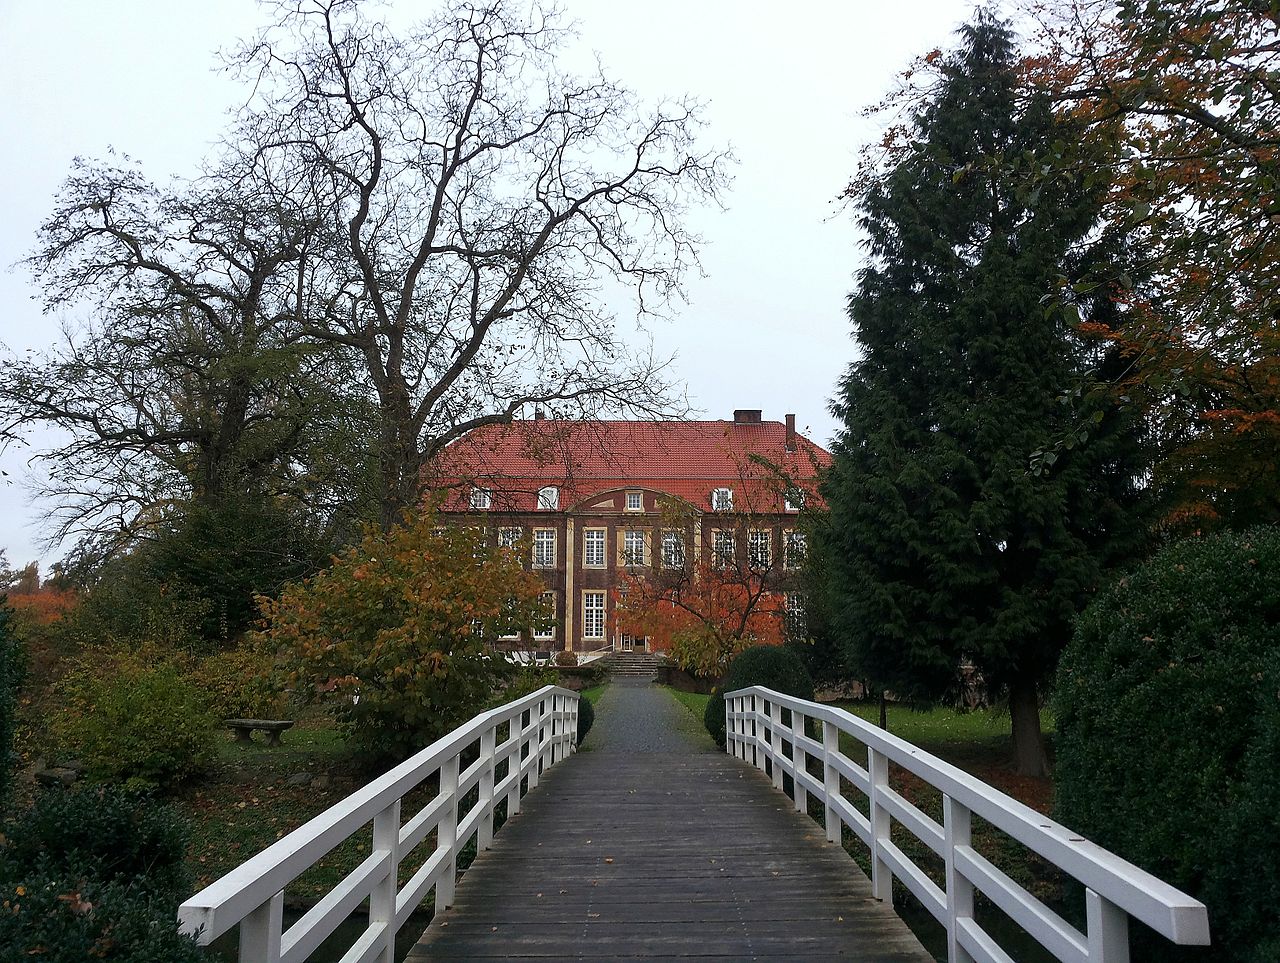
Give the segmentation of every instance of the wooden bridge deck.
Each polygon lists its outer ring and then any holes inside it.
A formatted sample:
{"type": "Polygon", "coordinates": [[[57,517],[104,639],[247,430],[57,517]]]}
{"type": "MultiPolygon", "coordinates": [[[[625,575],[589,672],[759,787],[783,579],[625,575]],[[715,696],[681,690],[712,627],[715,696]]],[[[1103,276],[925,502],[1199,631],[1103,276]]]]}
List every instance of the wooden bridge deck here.
{"type": "Polygon", "coordinates": [[[580,753],[550,770],[487,851],[479,855],[458,885],[455,906],[436,918],[407,957],[411,961],[500,958],[600,959],[723,958],[855,959],[867,963],[931,963],[932,959],[893,911],[872,897],[869,882],[853,860],[754,769],[715,749],[690,714],[661,689],[643,684],[614,684],[604,695],[596,728],[580,753]]]}

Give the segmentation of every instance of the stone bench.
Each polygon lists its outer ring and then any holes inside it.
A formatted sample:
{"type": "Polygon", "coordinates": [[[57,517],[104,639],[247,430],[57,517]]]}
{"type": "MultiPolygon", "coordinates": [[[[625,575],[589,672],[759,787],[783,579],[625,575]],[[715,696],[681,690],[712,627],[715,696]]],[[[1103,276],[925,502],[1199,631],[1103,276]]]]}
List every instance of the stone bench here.
{"type": "Polygon", "coordinates": [[[263,731],[267,738],[267,746],[281,746],[281,733],[294,725],[294,721],[288,720],[228,719],[224,724],[235,733],[235,742],[251,743],[253,730],[263,731]]]}

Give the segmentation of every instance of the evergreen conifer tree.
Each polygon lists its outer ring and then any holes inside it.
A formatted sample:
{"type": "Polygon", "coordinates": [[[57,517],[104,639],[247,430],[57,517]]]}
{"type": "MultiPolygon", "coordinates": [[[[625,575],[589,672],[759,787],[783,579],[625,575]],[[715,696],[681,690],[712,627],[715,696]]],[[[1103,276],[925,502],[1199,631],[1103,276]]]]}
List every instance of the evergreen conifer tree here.
{"type": "Polygon", "coordinates": [[[1123,530],[1133,472],[1121,466],[1125,440],[1114,415],[1100,416],[1088,444],[1050,456],[1051,469],[1039,478],[1028,472],[1029,456],[1078,431],[1080,412],[1060,399],[1094,357],[1060,312],[1047,311],[1042,301],[1060,275],[1070,276],[1086,248],[1096,257],[1099,197],[1080,177],[1040,178],[1038,160],[1065,138],[1047,103],[1020,90],[1010,29],[987,13],[962,29],[960,48],[942,61],[941,81],[912,117],[911,149],[862,190],[857,205],[871,255],[848,305],[861,353],[840,384],[833,411],[844,423],[824,492],[832,516],[820,554],[832,568],[826,607],[837,634],[853,649],[848,661],[901,698],[934,701],[956,683],[960,661],[968,659],[982,672],[990,691],[1008,694],[1018,771],[1038,775],[1046,766],[1038,709],[1038,686],[1052,671],[1080,606],[1096,585],[1106,556],[1123,530]]]}

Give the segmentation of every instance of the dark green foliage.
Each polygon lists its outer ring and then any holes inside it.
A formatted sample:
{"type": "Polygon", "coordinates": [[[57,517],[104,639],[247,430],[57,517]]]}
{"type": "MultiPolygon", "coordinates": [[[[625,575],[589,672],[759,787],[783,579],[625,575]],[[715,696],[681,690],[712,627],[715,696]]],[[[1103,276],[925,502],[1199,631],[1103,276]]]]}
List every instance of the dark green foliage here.
{"type": "Polygon", "coordinates": [[[82,963],[90,958],[129,963],[193,963],[204,958],[192,940],[177,935],[176,906],[189,891],[189,878],[182,860],[187,841],[185,824],[173,812],[146,799],[112,788],[49,791],[38,797],[32,809],[15,817],[5,828],[6,842],[0,849],[0,900],[6,909],[0,913],[0,959],[36,959],[60,963],[82,963]]]}
{"type": "Polygon", "coordinates": [[[174,810],[117,787],[101,786],[72,790],[54,789],[43,792],[29,809],[21,812],[4,828],[6,842],[2,850],[5,866],[38,867],[48,875],[64,878],[82,876],[106,882],[130,883],[141,877],[152,892],[177,903],[188,894],[191,881],[183,861],[188,832],[187,824],[174,810]]]}
{"type": "Polygon", "coordinates": [[[213,758],[215,721],[209,711],[207,695],[176,666],[159,660],[157,653],[145,650],[136,656],[125,654],[81,663],[59,682],[59,693],[66,705],[57,723],[58,733],[66,748],[82,757],[89,775],[96,779],[122,783],[129,788],[143,790],[170,789],[201,772],[213,758]]]}
{"type": "Polygon", "coordinates": [[[580,696],[578,703],[578,713],[577,744],[580,746],[594,723],[595,716],[594,707],[590,700],[580,696]]]}
{"type": "Polygon", "coordinates": [[[726,703],[723,693],[751,686],[759,685],[789,695],[812,701],[814,694],[813,680],[800,656],[788,646],[757,646],[743,651],[731,663],[722,685],[714,691],[704,711],[704,725],[722,749],[726,743],[726,703]]]}
{"type": "Polygon", "coordinates": [[[79,640],[93,644],[112,641],[146,640],[173,647],[201,648],[234,640],[257,619],[256,595],[275,596],[284,584],[312,574],[327,561],[330,545],[305,517],[263,497],[225,497],[215,501],[189,502],[173,515],[150,541],[107,563],[98,573],[88,597],[67,626],[79,640]]]}
{"type": "Polygon", "coordinates": [[[13,632],[13,611],[7,606],[5,597],[0,594],[0,808],[7,800],[13,773],[17,767],[13,749],[18,692],[25,675],[25,661],[23,647],[13,632]]]}
{"type": "Polygon", "coordinates": [[[39,960],[43,963],[84,963],[88,960],[102,960],[111,963],[199,963],[207,958],[192,939],[178,934],[175,904],[159,898],[138,886],[92,879],[51,875],[35,872],[16,881],[0,883],[0,901],[8,907],[0,916],[0,959],[39,960]]]}
{"type": "Polygon", "coordinates": [[[1255,530],[1174,544],[1122,580],[1088,607],[1060,664],[1057,681],[1057,808],[1063,823],[1207,903],[1215,947],[1210,957],[1188,953],[1189,959],[1258,963],[1280,959],[1280,837],[1275,828],[1280,805],[1280,531],[1255,530]]]}
{"type": "MultiPolygon", "coordinates": [[[[1047,103],[1018,89],[1017,55],[1007,28],[982,12],[963,32],[963,46],[943,61],[942,81],[913,120],[912,146],[859,194],[860,223],[868,238],[871,262],[860,274],[848,309],[862,352],[842,382],[833,412],[845,423],[823,491],[832,516],[817,551],[830,565],[829,589],[818,605],[828,615],[835,636],[853,649],[845,661],[864,678],[907,699],[932,702],[955,686],[960,659],[972,659],[993,688],[1009,687],[1017,739],[1020,719],[1034,724],[1035,688],[1052,670],[1079,608],[1099,583],[1104,563],[1129,526],[1133,472],[1116,468],[1128,441],[1101,411],[1082,446],[1076,410],[1060,399],[1096,360],[1062,315],[1041,303],[1059,277],[1076,274],[1098,217],[1098,193],[1071,176],[1042,181],[1038,158],[1073,136],[1057,124],[1047,103]],[[1032,453],[1052,446],[1070,431],[1074,442],[1041,478],[1027,471],[1032,453]]],[[[1088,246],[1089,259],[1107,254],[1100,242],[1088,246]]]]}

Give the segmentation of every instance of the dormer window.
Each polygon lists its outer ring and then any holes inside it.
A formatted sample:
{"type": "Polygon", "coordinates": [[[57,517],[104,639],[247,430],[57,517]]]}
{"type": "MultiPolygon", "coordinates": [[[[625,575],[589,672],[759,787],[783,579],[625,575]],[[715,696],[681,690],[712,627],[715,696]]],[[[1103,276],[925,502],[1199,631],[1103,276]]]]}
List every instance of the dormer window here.
{"type": "Polygon", "coordinates": [[[733,511],[733,489],[725,487],[722,488],[716,488],[711,491],[711,504],[714,511],[733,511]]]}
{"type": "Polygon", "coordinates": [[[554,511],[559,509],[559,489],[555,486],[547,486],[539,489],[537,495],[537,510],[554,511]]]}
{"type": "Polygon", "coordinates": [[[492,493],[490,489],[477,487],[473,487],[470,493],[469,504],[471,510],[476,511],[487,510],[491,508],[492,500],[492,493]]]}
{"type": "Polygon", "coordinates": [[[643,511],[643,494],[639,491],[627,491],[625,497],[625,507],[627,512],[638,512],[643,511]]]}
{"type": "Polygon", "coordinates": [[[785,510],[791,512],[796,512],[802,510],[805,504],[805,492],[801,489],[792,487],[787,490],[784,497],[784,502],[785,510]]]}

